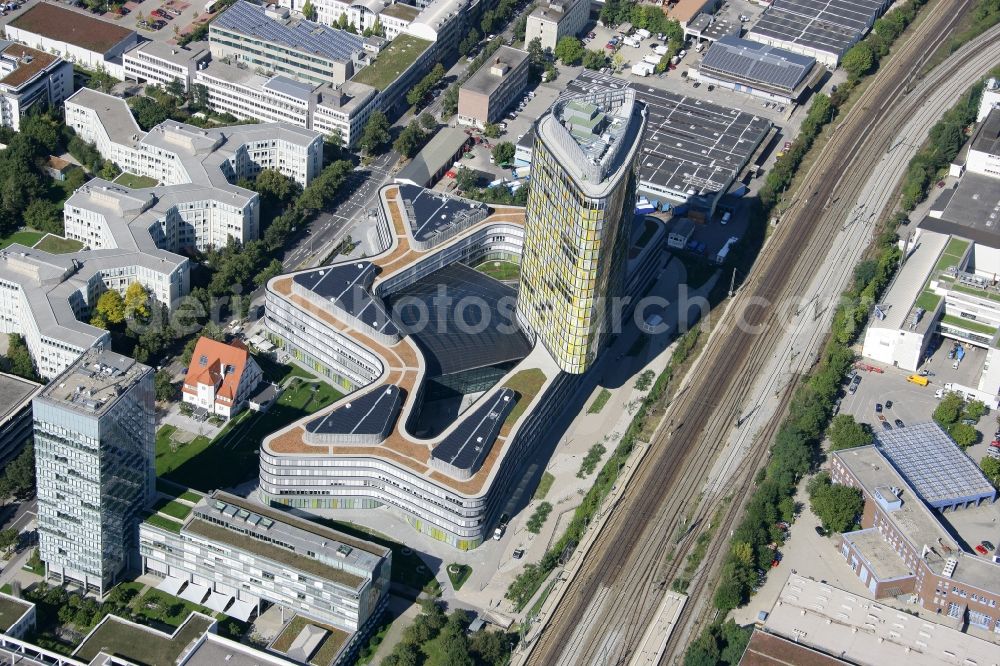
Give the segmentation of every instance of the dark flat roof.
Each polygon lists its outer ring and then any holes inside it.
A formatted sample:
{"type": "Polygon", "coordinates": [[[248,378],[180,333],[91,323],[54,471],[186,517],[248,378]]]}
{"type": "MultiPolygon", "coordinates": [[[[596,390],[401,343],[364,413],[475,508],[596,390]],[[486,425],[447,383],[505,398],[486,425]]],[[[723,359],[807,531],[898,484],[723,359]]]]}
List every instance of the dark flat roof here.
{"type": "Polygon", "coordinates": [[[27,404],[34,395],[41,389],[41,385],[6,373],[0,373],[0,423],[27,404]]]}
{"type": "Polygon", "coordinates": [[[47,2],[39,2],[9,23],[13,27],[44,36],[52,40],[65,42],[98,53],[106,53],[136,32],[106,21],[47,2]]]}
{"type": "Polygon", "coordinates": [[[306,431],[313,434],[380,435],[384,438],[391,432],[402,406],[402,392],[398,386],[390,384],[382,386],[344,404],[325,415],[306,424],[306,431]]]}
{"type": "Polygon", "coordinates": [[[440,234],[448,232],[457,227],[465,226],[488,213],[488,207],[482,203],[450,196],[431,190],[407,184],[399,186],[401,200],[412,206],[414,214],[409,220],[411,233],[416,241],[425,242],[433,239],[440,234]]]}
{"type": "Polygon", "coordinates": [[[491,396],[474,413],[465,416],[455,429],[442,440],[432,451],[432,457],[445,462],[457,468],[475,473],[478,469],[494,444],[502,426],[506,418],[516,403],[518,397],[515,391],[508,388],[502,388],[491,396]]]}
{"type": "Polygon", "coordinates": [[[701,62],[701,68],[714,72],[718,72],[745,81],[764,85],[789,92],[794,91],[806,77],[815,64],[815,58],[733,36],[728,36],[720,39],[710,46],[701,62]]]}
{"type": "Polygon", "coordinates": [[[387,335],[398,335],[398,330],[379,300],[372,297],[370,288],[379,269],[368,260],[349,263],[321,268],[294,276],[293,281],[322,298],[329,301],[352,316],[356,317],[372,328],[387,335]]]}
{"type": "Polygon", "coordinates": [[[398,322],[400,329],[414,338],[424,354],[430,378],[524,359],[531,350],[531,344],[516,323],[512,315],[516,292],[511,288],[463,264],[450,264],[391,294],[386,299],[386,305],[398,322]]]}
{"type": "Polygon", "coordinates": [[[696,194],[714,193],[728,186],[770,131],[771,121],[736,109],[727,108],[691,97],[651,87],[641,82],[633,82],[584,70],[577,78],[567,84],[567,93],[581,94],[597,86],[634,88],[638,100],[647,106],[647,121],[639,159],[640,180],[682,191],[695,190],[696,194]]]}
{"type": "Polygon", "coordinates": [[[1000,109],[994,108],[989,113],[980,126],[974,135],[970,149],[973,150],[987,153],[991,155],[1000,155],[1000,109]]]}
{"type": "Polygon", "coordinates": [[[772,38],[790,42],[826,52],[841,54],[862,37],[871,25],[891,3],[886,0],[774,0],[773,4],[761,16],[757,23],[751,28],[751,32],[772,38]]]}

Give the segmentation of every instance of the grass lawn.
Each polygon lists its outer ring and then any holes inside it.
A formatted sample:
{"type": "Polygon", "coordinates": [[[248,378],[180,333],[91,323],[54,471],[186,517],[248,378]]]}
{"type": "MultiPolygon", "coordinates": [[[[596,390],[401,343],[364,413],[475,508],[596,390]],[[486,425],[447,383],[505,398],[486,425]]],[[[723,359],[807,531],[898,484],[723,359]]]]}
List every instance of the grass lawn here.
{"type": "Polygon", "coordinates": [[[76,252],[83,248],[83,243],[73,239],[68,239],[52,234],[48,234],[37,243],[36,248],[53,254],[64,254],[76,252]]]}
{"type": "Polygon", "coordinates": [[[517,392],[519,396],[516,404],[506,418],[504,425],[514,425],[533,400],[546,380],[545,374],[539,368],[533,368],[520,371],[503,385],[517,392]]]}
{"type": "Polygon", "coordinates": [[[191,513],[192,507],[177,501],[171,501],[159,509],[159,513],[162,513],[179,520],[183,520],[191,513]]]}
{"type": "Polygon", "coordinates": [[[268,381],[280,384],[286,379],[290,377],[299,377],[307,379],[317,379],[314,375],[294,364],[281,364],[274,361],[266,355],[260,355],[254,354],[254,359],[261,368],[264,378],[268,381]]]}
{"type": "Polygon", "coordinates": [[[179,534],[179,533],[183,524],[166,517],[154,514],[144,520],[151,525],[179,534]]]}
{"type": "Polygon", "coordinates": [[[274,642],[272,646],[275,651],[286,653],[296,638],[304,628],[311,625],[329,631],[319,647],[308,662],[314,666],[329,666],[337,652],[347,639],[348,634],[332,626],[311,621],[301,616],[296,615],[286,626],[274,642]]]}
{"type": "Polygon", "coordinates": [[[172,666],[184,648],[208,628],[210,622],[203,618],[191,618],[173,639],[163,633],[140,629],[112,617],[103,623],[80,648],[77,654],[82,660],[89,662],[101,651],[149,666],[172,666]]]}
{"type": "Polygon", "coordinates": [[[508,261],[487,261],[476,266],[474,270],[500,281],[508,281],[519,280],[520,276],[520,268],[519,264],[508,261]]]}
{"type": "Polygon", "coordinates": [[[612,395],[610,391],[605,388],[602,388],[586,412],[589,414],[595,414],[600,413],[612,395]]]}
{"type": "Polygon", "coordinates": [[[0,598],[0,630],[6,631],[31,608],[29,604],[3,598],[0,598]]]}
{"type": "Polygon", "coordinates": [[[998,329],[994,327],[980,323],[961,317],[950,315],[946,315],[941,318],[941,322],[950,325],[986,335],[994,335],[998,329]]]}
{"type": "Polygon", "coordinates": [[[200,435],[185,443],[175,441],[172,436],[177,428],[171,425],[165,425],[157,432],[156,441],[156,475],[167,475],[201,453],[212,444],[212,440],[205,436],[200,435]]]}
{"type": "Polygon", "coordinates": [[[554,482],[555,478],[550,472],[544,472],[542,477],[533,495],[533,499],[540,500],[544,499],[554,482]]]}
{"type": "Polygon", "coordinates": [[[155,186],[159,183],[156,179],[127,172],[123,172],[112,182],[134,189],[146,188],[155,186]]]}
{"type": "Polygon", "coordinates": [[[293,382],[266,414],[246,411],[236,417],[212,440],[201,437],[174,450],[163,448],[159,435],[157,445],[157,473],[178,484],[204,492],[234,486],[256,477],[258,472],[260,444],[265,437],[301,418],[331,404],[343,395],[327,383],[293,382]]]}
{"type": "Polygon", "coordinates": [[[4,248],[14,243],[18,243],[27,247],[32,247],[46,235],[42,233],[34,231],[18,231],[5,238],[0,239],[0,249],[4,248]]]}
{"type": "Polygon", "coordinates": [[[467,565],[452,563],[447,566],[447,570],[448,576],[455,591],[459,591],[471,575],[472,571],[471,567],[467,565]]]}
{"type": "Polygon", "coordinates": [[[216,615],[212,610],[200,605],[155,589],[150,589],[137,601],[132,606],[146,617],[174,628],[181,626],[192,612],[198,612],[210,616],[216,615]]]}
{"type": "Polygon", "coordinates": [[[921,294],[917,299],[915,303],[917,307],[921,307],[928,312],[933,313],[940,301],[941,297],[933,292],[925,290],[921,294]]]}
{"type": "Polygon", "coordinates": [[[196,504],[198,502],[202,499],[203,495],[190,490],[186,491],[180,495],[180,499],[182,499],[196,504]]]}
{"type": "Polygon", "coordinates": [[[353,81],[371,86],[381,91],[394,81],[405,70],[430,46],[431,42],[405,34],[400,34],[378,55],[373,63],[365,67],[353,77],[353,81]]]}

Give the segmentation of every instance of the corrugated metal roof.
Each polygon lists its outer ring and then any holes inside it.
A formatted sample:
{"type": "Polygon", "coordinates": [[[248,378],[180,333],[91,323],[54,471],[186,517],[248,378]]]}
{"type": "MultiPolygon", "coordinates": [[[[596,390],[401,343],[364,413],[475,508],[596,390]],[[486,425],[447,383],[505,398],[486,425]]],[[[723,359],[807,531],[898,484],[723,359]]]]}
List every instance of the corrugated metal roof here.
{"type": "Polygon", "coordinates": [[[751,82],[763,84],[792,92],[804,79],[815,64],[814,58],[732,36],[726,36],[710,46],[704,57],[701,65],[703,69],[712,70],[751,82]]]}

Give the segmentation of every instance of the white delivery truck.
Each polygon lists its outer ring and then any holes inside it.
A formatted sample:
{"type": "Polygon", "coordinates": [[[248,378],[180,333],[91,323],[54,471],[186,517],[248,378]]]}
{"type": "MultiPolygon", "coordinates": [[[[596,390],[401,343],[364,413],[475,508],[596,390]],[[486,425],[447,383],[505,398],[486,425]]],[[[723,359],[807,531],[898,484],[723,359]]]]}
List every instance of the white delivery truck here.
{"type": "Polygon", "coordinates": [[[660,62],[661,58],[655,55],[645,55],[642,60],[646,63],[653,65],[654,67],[660,62]]]}

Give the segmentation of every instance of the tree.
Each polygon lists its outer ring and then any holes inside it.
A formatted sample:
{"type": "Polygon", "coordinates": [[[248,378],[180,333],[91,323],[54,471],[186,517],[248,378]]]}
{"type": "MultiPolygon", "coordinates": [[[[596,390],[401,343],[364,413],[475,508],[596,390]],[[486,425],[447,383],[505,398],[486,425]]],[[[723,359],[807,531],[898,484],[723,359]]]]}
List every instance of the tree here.
{"type": "Polygon", "coordinates": [[[274,259],[254,277],[254,283],[258,288],[264,285],[270,280],[283,272],[283,265],[278,259],[274,259]]]}
{"type": "Polygon", "coordinates": [[[514,157],[516,148],[512,142],[500,142],[494,146],[491,153],[495,163],[498,165],[505,165],[511,163],[514,157]]]}
{"type": "Polygon", "coordinates": [[[359,146],[367,154],[372,155],[381,152],[388,143],[390,139],[388,119],[382,111],[376,110],[370,116],[365,126],[359,141],[359,146]]]}
{"type": "Polygon", "coordinates": [[[835,451],[843,449],[869,445],[875,439],[869,425],[856,422],[852,415],[844,414],[839,414],[832,419],[827,433],[830,440],[830,450],[835,451]]]}
{"type": "Polygon", "coordinates": [[[275,169],[264,169],[258,174],[253,187],[261,196],[281,204],[286,204],[298,195],[300,191],[299,185],[295,180],[275,169]]]}
{"type": "Polygon", "coordinates": [[[170,111],[167,107],[151,97],[145,96],[137,96],[129,99],[128,104],[137,122],[141,128],[147,131],[170,117],[170,111]]]}
{"type": "Polygon", "coordinates": [[[23,221],[26,226],[42,231],[60,235],[64,232],[62,211],[61,207],[45,199],[33,199],[23,213],[23,221]]]}
{"type": "Polygon", "coordinates": [[[975,427],[964,423],[955,423],[950,428],[949,433],[956,443],[964,449],[976,443],[979,438],[979,434],[975,427]]]}
{"type": "Polygon", "coordinates": [[[961,415],[964,404],[963,398],[957,393],[953,392],[949,392],[944,396],[939,404],[935,409],[932,416],[935,421],[947,428],[958,421],[961,415]]]}
{"type": "Polygon", "coordinates": [[[839,484],[831,484],[829,476],[825,473],[821,473],[811,481],[807,489],[810,496],[810,506],[815,515],[821,520],[824,528],[841,533],[847,531],[853,527],[864,506],[863,496],[858,489],[839,484]]]}
{"type": "Polygon", "coordinates": [[[606,66],[607,60],[604,54],[595,50],[586,50],[582,58],[583,66],[587,69],[596,71],[601,69],[606,66]]]}
{"type": "Polygon", "coordinates": [[[471,651],[478,661],[489,666],[504,666],[508,662],[511,652],[512,637],[501,631],[480,631],[473,635],[470,640],[471,651]]]}
{"type": "Polygon", "coordinates": [[[126,318],[144,321],[148,319],[151,313],[150,306],[150,296],[146,289],[139,281],[133,283],[127,288],[124,300],[124,312],[126,318]]]}
{"type": "Polygon", "coordinates": [[[126,310],[125,303],[120,294],[114,290],[107,290],[99,296],[93,313],[91,323],[100,328],[108,328],[109,325],[114,325],[122,323],[126,316],[126,310]]]}
{"type": "Polygon", "coordinates": [[[303,17],[310,21],[317,21],[317,11],[314,5],[310,0],[306,0],[305,4],[302,7],[302,13],[303,17]]]}
{"type": "Polygon", "coordinates": [[[9,555],[10,551],[16,544],[18,540],[19,534],[18,530],[12,528],[0,531],[0,550],[5,556],[5,557],[9,555]]]}
{"type": "Polygon", "coordinates": [[[407,126],[398,136],[396,140],[393,144],[393,149],[405,157],[409,158],[415,156],[423,144],[424,140],[424,134],[420,128],[418,121],[413,120],[407,126]]]}
{"type": "Polygon", "coordinates": [[[565,65],[573,66],[577,65],[582,61],[585,51],[580,40],[572,36],[568,35],[561,38],[556,45],[554,55],[565,65]]]}
{"type": "Polygon", "coordinates": [[[176,400],[178,392],[177,387],[173,384],[170,374],[164,370],[158,370],[154,377],[154,388],[156,400],[166,402],[176,400]]]}
{"type": "Polygon", "coordinates": [[[851,78],[857,79],[871,71],[875,63],[875,55],[869,43],[865,41],[861,41],[850,48],[843,57],[841,64],[848,73],[851,78]]]}
{"type": "Polygon", "coordinates": [[[979,462],[983,473],[987,478],[996,488],[1000,489],[1000,459],[988,456],[986,456],[979,462]]]}
{"type": "Polygon", "coordinates": [[[18,334],[12,333],[8,335],[8,346],[6,356],[0,366],[7,372],[32,381],[41,381],[35,369],[33,360],[24,338],[18,334]]]}
{"type": "Polygon", "coordinates": [[[974,419],[978,420],[987,413],[986,405],[981,400],[973,400],[968,403],[965,408],[964,415],[965,418],[974,419]]]}
{"type": "Polygon", "coordinates": [[[500,136],[501,132],[499,125],[492,123],[486,123],[483,129],[483,133],[486,137],[491,138],[497,138],[500,136]]]}
{"type": "Polygon", "coordinates": [[[15,458],[7,464],[4,474],[10,493],[20,500],[32,496],[35,490],[35,465],[33,444],[30,440],[15,458]]]}
{"type": "Polygon", "coordinates": [[[456,187],[462,191],[467,191],[476,187],[478,179],[475,171],[464,166],[461,166],[456,173],[456,187]]]}
{"type": "Polygon", "coordinates": [[[420,115],[418,120],[422,129],[426,131],[431,131],[437,128],[437,121],[432,114],[423,111],[420,115]]]}
{"type": "Polygon", "coordinates": [[[121,174],[121,170],[112,160],[105,159],[99,173],[100,177],[106,180],[113,180],[121,174]]]}

